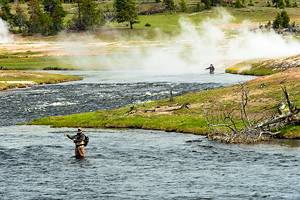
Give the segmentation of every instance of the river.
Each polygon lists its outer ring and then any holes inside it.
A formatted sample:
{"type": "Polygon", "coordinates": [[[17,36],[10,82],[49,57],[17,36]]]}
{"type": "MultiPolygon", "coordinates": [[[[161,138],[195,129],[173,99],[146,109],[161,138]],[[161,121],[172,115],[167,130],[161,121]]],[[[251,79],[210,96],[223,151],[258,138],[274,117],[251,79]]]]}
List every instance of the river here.
{"type": "Polygon", "coordinates": [[[276,141],[270,144],[250,145],[227,145],[209,141],[204,137],[193,135],[144,130],[119,130],[85,129],[86,133],[90,138],[90,142],[87,148],[87,157],[83,160],[76,160],[73,156],[73,144],[64,137],[64,133],[73,133],[75,129],[65,128],[51,128],[47,126],[36,126],[16,125],[16,123],[29,121],[34,118],[50,115],[68,114],[99,109],[113,108],[132,103],[143,102],[168,97],[171,86],[176,95],[192,91],[217,87],[251,79],[251,77],[217,74],[211,76],[195,75],[159,77],[135,77],[124,78],[124,73],[117,73],[113,75],[109,72],[104,72],[100,74],[91,72],[72,72],[80,74],[85,77],[83,81],[53,85],[38,86],[31,88],[0,92],[0,111],[1,117],[0,136],[2,140],[0,146],[0,199],[300,199],[299,165],[300,161],[300,141],[276,141]]]}

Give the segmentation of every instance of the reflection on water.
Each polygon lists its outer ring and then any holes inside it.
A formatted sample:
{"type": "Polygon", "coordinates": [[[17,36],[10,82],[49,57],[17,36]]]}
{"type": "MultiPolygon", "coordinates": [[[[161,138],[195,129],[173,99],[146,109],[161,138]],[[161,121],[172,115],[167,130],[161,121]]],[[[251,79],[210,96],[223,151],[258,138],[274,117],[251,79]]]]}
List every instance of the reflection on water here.
{"type": "Polygon", "coordinates": [[[87,148],[87,157],[83,160],[76,160],[73,156],[73,144],[63,136],[64,131],[75,131],[69,128],[51,129],[47,127],[35,126],[0,127],[0,137],[4,139],[0,145],[0,195],[6,199],[141,199],[199,199],[203,198],[214,199],[299,199],[300,195],[298,191],[300,184],[298,180],[299,175],[300,147],[291,148],[275,144],[267,144],[250,146],[244,145],[226,145],[209,141],[204,137],[194,135],[137,130],[86,130],[91,142],[87,148]]]}

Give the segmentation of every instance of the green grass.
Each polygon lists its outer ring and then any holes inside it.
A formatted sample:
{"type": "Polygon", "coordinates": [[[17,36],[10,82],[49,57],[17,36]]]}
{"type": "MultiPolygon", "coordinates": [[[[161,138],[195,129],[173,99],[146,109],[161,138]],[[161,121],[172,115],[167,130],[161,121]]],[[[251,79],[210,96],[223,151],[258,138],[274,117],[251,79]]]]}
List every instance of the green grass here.
{"type": "Polygon", "coordinates": [[[76,67],[69,63],[63,60],[67,60],[67,56],[66,58],[62,57],[48,56],[43,56],[37,55],[41,53],[39,52],[34,52],[26,51],[28,52],[10,53],[5,52],[0,54],[0,67],[2,67],[2,69],[11,70],[69,70],[76,69],[76,67]]]}
{"type": "MultiPolygon", "coordinates": [[[[215,9],[194,13],[169,13],[150,15],[143,15],[139,16],[139,23],[134,25],[136,31],[137,30],[154,31],[157,29],[165,33],[176,34],[180,32],[179,21],[180,18],[183,17],[188,19],[195,24],[198,24],[206,19],[218,17],[219,15],[218,9],[214,8],[215,9]],[[152,25],[149,27],[145,27],[146,22],[152,25]]],[[[245,20],[250,20],[248,21],[255,22],[266,23],[273,20],[279,10],[274,8],[268,7],[249,7],[245,8],[238,9],[232,8],[225,8],[233,17],[233,23],[240,23],[245,20]]],[[[300,8],[288,8],[286,9],[290,16],[291,20],[299,24],[300,22],[300,8]]],[[[110,23],[112,24],[107,24],[107,27],[111,27],[119,29],[128,29],[128,28],[115,23],[110,23]]]]}
{"type": "Polygon", "coordinates": [[[283,128],[281,131],[281,136],[284,138],[289,138],[294,139],[292,138],[300,139],[300,133],[299,135],[300,130],[300,126],[290,126],[283,128]]]}
{"type": "Polygon", "coordinates": [[[276,71],[275,72],[272,68],[268,68],[262,65],[262,61],[256,60],[248,60],[250,61],[245,61],[234,65],[230,67],[225,70],[226,73],[237,74],[247,75],[262,76],[274,74],[276,71]]]}
{"type": "Polygon", "coordinates": [[[244,61],[236,64],[224,70],[228,73],[237,74],[250,75],[261,76],[274,74],[278,72],[287,70],[288,68],[295,67],[299,67],[299,65],[297,64],[300,59],[300,55],[295,55],[297,56],[293,56],[282,59],[283,58],[273,59],[264,59],[258,60],[260,59],[244,61]],[[293,66],[289,63],[294,63],[294,66],[293,66]],[[284,67],[284,66],[288,66],[289,67],[284,67]]]}
{"type": "Polygon", "coordinates": [[[0,71],[0,90],[12,89],[13,88],[20,88],[29,86],[33,84],[52,84],[64,82],[81,80],[82,78],[78,76],[66,75],[55,74],[36,72],[14,71],[16,70],[3,70],[5,71],[0,71]]]}
{"type": "MultiPolygon", "coordinates": [[[[135,128],[159,130],[199,134],[205,135],[211,131],[206,122],[206,117],[216,116],[226,110],[233,108],[238,108],[239,104],[240,89],[239,86],[233,86],[231,87],[221,88],[193,93],[189,93],[181,96],[175,97],[172,102],[166,99],[156,101],[142,104],[134,105],[136,112],[129,114],[130,106],[126,106],[118,109],[106,110],[62,116],[48,117],[34,120],[31,124],[40,125],[51,125],[57,127],[79,127],[114,128],[135,128]],[[168,108],[183,104],[190,103],[190,109],[183,108],[179,110],[170,112],[163,112],[157,111],[151,113],[146,110],[168,108]]],[[[282,100],[282,95],[280,87],[280,83],[284,80],[287,87],[293,100],[298,107],[300,106],[300,91],[296,88],[300,88],[300,81],[299,76],[294,75],[300,74],[299,68],[292,71],[279,73],[266,77],[262,80],[254,80],[247,83],[250,92],[249,97],[250,98],[248,110],[248,115],[256,119],[272,115],[276,110],[276,105],[282,100]]],[[[294,131],[293,135],[288,137],[300,137],[300,130],[297,126],[294,131]]],[[[238,122],[239,112],[237,111],[234,115],[238,122]]],[[[282,136],[285,137],[285,132],[282,136]]]]}

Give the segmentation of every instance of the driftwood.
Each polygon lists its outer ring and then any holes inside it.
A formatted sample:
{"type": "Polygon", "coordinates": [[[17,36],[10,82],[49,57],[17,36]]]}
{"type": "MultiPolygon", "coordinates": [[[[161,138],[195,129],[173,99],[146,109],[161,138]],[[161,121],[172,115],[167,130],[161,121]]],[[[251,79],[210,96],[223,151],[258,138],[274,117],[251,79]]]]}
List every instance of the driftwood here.
{"type": "Polygon", "coordinates": [[[271,126],[274,130],[274,128],[278,128],[285,125],[292,124],[299,124],[300,120],[298,116],[297,118],[297,114],[300,112],[300,109],[293,105],[289,98],[289,95],[287,90],[286,87],[282,86],[282,89],[284,96],[288,109],[287,113],[281,113],[283,112],[278,113],[281,115],[275,117],[271,119],[268,119],[258,124],[253,128],[258,129],[264,130],[265,129],[270,129],[271,126]]]}
{"type": "Polygon", "coordinates": [[[157,107],[153,109],[149,109],[143,111],[145,112],[171,112],[179,110],[184,109],[184,108],[189,109],[189,105],[190,105],[189,103],[185,103],[181,105],[171,106],[169,106],[157,107]]]}
{"type": "MultiPolygon", "coordinates": [[[[220,140],[225,142],[234,143],[249,143],[256,142],[261,140],[265,140],[270,137],[276,137],[280,132],[276,130],[282,127],[289,125],[295,125],[300,124],[300,120],[297,115],[300,111],[290,100],[289,95],[287,89],[283,86],[281,87],[285,101],[286,102],[282,104],[287,106],[286,112],[279,112],[276,116],[263,120],[264,121],[258,120],[259,121],[250,120],[247,113],[248,97],[248,89],[243,85],[241,85],[241,91],[240,110],[239,108],[240,115],[240,119],[243,123],[243,127],[239,129],[237,127],[236,122],[233,117],[234,109],[223,113],[220,118],[222,123],[215,124],[210,122],[207,118],[208,127],[225,127],[229,129],[231,133],[217,133],[209,134],[210,139],[220,140]]],[[[283,110],[285,107],[283,105],[283,110]]]]}

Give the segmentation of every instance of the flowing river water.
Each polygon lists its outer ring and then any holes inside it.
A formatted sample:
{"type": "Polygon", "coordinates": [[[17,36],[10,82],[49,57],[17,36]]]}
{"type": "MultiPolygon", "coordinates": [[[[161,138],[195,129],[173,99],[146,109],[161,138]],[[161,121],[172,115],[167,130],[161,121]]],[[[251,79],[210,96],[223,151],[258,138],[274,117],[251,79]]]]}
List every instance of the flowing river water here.
{"type": "Polygon", "coordinates": [[[76,160],[73,156],[73,144],[64,137],[64,133],[69,133],[75,130],[68,128],[51,128],[47,126],[37,126],[15,125],[20,122],[25,122],[37,117],[75,113],[79,112],[113,108],[128,104],[148,101],[168,97],[170,87],[176,95],[188,92],[226,85],[251,79],[251,77],[222,74],[216,74],[211,76],[203,75],[162,76],[147,77],[108,72],[70,72],[80,74],[85,77],[83,81],[55,85],[37,86],[32,88],[0,92],[0,136],[2,140],[0,146],[0,199],[300,199],[299,165],[300,161],[300,142],[296,140],[292,141],[277,141],[270,144],[252,145],[227,145],[209,141],[204,137],[193,135],[144,130],[117,130],[85,129],[86,133],[90,138],[90,143],[87,148],[87,157],[83,160],[76,160]]]}

